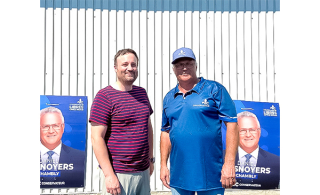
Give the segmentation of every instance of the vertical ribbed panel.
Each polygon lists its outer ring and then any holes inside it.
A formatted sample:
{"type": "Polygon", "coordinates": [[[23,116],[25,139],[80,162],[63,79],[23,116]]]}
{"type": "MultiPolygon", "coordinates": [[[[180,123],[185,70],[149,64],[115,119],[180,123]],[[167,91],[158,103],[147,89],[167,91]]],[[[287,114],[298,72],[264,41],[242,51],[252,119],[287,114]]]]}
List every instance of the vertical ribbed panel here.
{"type": "Polygon", "coordinates": [[[95,9],[105,10],[140,11],[144,10],[149,11],[176,11],[181,12],[191,11],[208,12],[206,11],[237,12],[241,11],[244,12],[248,11],[251,12],[259,12],[263,11],[268,12],[273,12],[280,11],[280,0],[209,0],[143,0],[40,0],[40,8],[67,8],[71,9],[75,8],[80,9],[90,9],[97,10],[95,9]]]}
{"type": "MultiPolygon", "coordinates": [[[[172,69],[172,54],[175,49],[183,46],[193,48],[198,64],[197,75],[217,81],[223,84],[230,93],[232,98],[236,100],[271,102],[276,102],[275,53],[274,38],[275,32],[274,23],[277,14],[273,12],[230,12],[225,10],[237,8],[240,10],[248,6],[257,9],[256,4],[249,4],[256,1],[209,1],[171,1],[167,0],[159,1],[144,0],[100,1],[92,1],[77,0],[63,1],[41,1],[43,40],[43,86],[39,94],[46,95],[71,95],[88,96],[89,111],[94,97],[98,90],[108,85],[116,80],[113,64],[113,58],[118,49],[133,48],[139,55],[139,76],[135,84],[143,87],[147,90],[151,104],[154,110],[152,121],[154,132],[154,152],[156,159],[155,169],[151,179],[151,191],[160,191],[167,190],[162,184],[160,178],[160,148],[159,143],[161,122],[162,100],[166,93],[176,85],[177,81],[172,69]],[[208,8],[217,6],[224,7],[225,12],[211,10],[208,8]],[[192,8],[204,10],[202,12],[189,10],[192,8]],[[105,10],[110,7],[117,7],[118,11],[115,9],[105,10]],[[165,10],[158,13],[157,9],[165,10]],[[91,9],[93,7],[104,9],[91,9]],[[128,11],[132,9],[140,11],[128,11]]],[[[87,139],[87,168],[85,189],[69,189],[41,190],[41,193],[99,192],[98,164],[91,147],[91,140],[87,139]]],[[[88,138],[92,135],[88,126],[88,138]]]]}

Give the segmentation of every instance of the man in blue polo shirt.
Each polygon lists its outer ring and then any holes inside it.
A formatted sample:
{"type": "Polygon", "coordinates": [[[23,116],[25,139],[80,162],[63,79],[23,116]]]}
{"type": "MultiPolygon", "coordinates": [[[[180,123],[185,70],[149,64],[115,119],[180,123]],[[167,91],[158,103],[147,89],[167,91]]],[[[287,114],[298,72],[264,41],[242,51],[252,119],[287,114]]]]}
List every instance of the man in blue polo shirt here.
{"type": "Polygon", "coordinates": [[[160,177],[164,185],[171,189],[173,195],[193,195],[196,191],[198,195],[224,195],[224,188],[231,188],[235,183],[235,158],[239,140],[236,109],[230,96],[224,86],[214,81],[207,80],[201,77],[197,79],[196,72],[197,68],[195,55],[191,49],[187,48],[180,48],[173,53],[173,69],[179,82],[176,87],[168,92],[163,101],[162,128],[160,145],[161,157],[161,164],[160,177]],[[223,159],[223,150],[221,129],[222,121],[225,122],[227,128],[226,141],[226,152],[225,159],[223,159]],[[170,154],[170,171],[166,165],[170,154]]]}

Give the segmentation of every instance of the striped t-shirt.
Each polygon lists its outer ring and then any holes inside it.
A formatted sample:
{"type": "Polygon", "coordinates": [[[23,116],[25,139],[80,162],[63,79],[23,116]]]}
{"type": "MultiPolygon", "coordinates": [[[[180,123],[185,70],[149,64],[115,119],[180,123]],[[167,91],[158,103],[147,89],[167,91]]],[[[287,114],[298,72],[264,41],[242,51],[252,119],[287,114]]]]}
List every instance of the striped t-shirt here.
{"type": "Polygon", "coordinates": [[[131,172],[138,172],[146,170],[149,166],[149,153],[148,130],[148,121],[149,117],[153,112],[145,89],[137,86],[133,86],[131,91],[119,91],[110,86],[105,87],[98,92],[92,104],[89,122],[95,122],[104,125],[108,127],[105,139],[108,148],[110,160],[116,173],[131,172]]]}

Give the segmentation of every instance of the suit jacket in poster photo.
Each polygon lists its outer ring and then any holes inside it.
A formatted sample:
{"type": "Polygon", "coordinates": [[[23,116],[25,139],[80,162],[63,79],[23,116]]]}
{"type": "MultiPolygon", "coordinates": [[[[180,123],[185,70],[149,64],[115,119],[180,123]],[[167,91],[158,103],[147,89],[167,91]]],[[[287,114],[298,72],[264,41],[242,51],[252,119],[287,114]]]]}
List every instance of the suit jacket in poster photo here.
{"type": "Polygon", "coordinates": [[[63,164],[64,166],[68,165],[73,164],[73,169],[71,170],[60,170],[62,174],[58,177],[42,177],[40,176],[40,188],[55,188],[84,187],[85,169],[86,155],[84,151],[78,150],[70,147],[64,144],[62,144],[60,156],[59,160],[59,164],[63,164]],[[63,182],[66,184],[62,185],[41,185],[44,182],[63,182]]]}
{"type": "Polygon", "coordinates": [[[257,163],[255,170],[258,177],[254,179],[250,178],[245,178],[245,173],[239,171],[240,164],[239,161],[239,157],[237,153],[236,160],[236,166],[238,166],[238,172],[236,172],[236,176],[237,184],[232,188],[241,189],[257,189],[255,188],[264,189],[277,189],[279,188],[280,178],[280,157],[276,155],[266,151],[261,148],[259,148],[258,158],[257,163]],[[259,184],[252,187],[241,184],[259,184]]]}

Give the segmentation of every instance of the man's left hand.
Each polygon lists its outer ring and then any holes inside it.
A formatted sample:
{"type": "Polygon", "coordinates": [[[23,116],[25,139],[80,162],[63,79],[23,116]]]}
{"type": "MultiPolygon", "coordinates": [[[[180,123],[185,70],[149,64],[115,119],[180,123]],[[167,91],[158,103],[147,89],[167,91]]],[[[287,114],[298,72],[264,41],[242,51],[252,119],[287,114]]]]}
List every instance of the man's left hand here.
{"type": "Polygon", "coordinates": [[[221,175],[221,179],[222,187],[225,188],[230,188],[236,183],[235,174],[235,165],[231,163],[229,164],[227,164],[225,163],[222,168],[221,175]]]}

